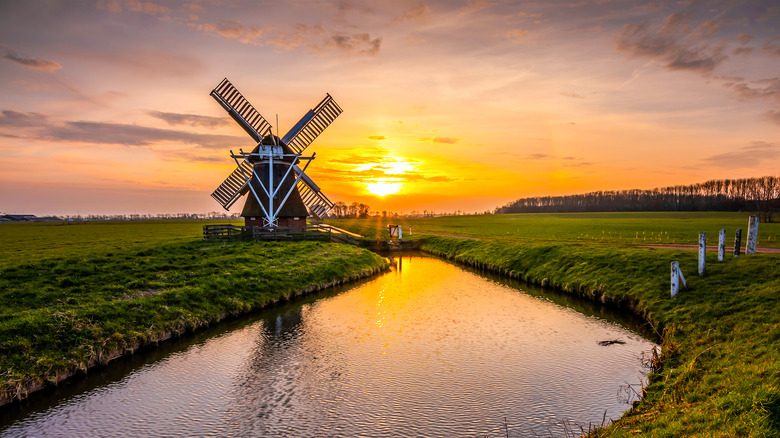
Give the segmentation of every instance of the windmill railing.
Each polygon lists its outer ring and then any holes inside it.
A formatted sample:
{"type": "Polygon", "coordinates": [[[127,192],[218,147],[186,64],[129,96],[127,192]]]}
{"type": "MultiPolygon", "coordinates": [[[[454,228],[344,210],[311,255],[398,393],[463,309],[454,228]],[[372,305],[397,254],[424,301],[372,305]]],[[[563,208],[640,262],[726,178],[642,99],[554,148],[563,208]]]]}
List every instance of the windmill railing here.
{"type": "Polygon", "coordinates": [[[211,241],[244,240],[316,240],[358,245],[363,236],[329,225],[320,224],[303,227],[279,227],[273,230],[257,226],[219,225],[203,225],[203,239],[211,241]]]}

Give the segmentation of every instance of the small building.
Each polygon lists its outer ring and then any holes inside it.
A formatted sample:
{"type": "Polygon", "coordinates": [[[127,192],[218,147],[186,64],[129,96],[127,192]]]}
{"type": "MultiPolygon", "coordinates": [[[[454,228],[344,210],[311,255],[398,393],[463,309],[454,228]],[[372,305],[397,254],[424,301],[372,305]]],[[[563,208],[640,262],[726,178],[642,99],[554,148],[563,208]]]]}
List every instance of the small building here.
{"type": "MultiPolygon", "coordinates": [[[[278,222],[278,227],[287,228],[305,228],[308,214],[307,209],[297,188],[290,191],[297,175],[295,171],[289,170],[294,157],[286,156],[281,159],[274,160],[273,169],[273,183],[270,187],[278,187],[277,193],[273,200],[275,209],[283,200],[284,202],[277,216],[278,222]],[[284,197],[289,193],[289,197],[284,201],[284,197]]],[[[251,178],[252,187],[265,208],[268,208],[269,200],[258,178],[268,186],[270,167],[267,159],[262,159],[258,157],[250,157],[249,161],[253,164],[256,175],[251,178]]],[[[263,220],[266,216],[263,211],[255,196],[249,195],[240,214],[245,218],[245,226],[264,226],[263,220]]],[[[277,137],[268,136],[263,139],[261,144],[266,146],[281,145],[284,155],[295,153],[277,137]]],[[[260,144],[253,149],[252,153],[259,153],[260,144]]]]}

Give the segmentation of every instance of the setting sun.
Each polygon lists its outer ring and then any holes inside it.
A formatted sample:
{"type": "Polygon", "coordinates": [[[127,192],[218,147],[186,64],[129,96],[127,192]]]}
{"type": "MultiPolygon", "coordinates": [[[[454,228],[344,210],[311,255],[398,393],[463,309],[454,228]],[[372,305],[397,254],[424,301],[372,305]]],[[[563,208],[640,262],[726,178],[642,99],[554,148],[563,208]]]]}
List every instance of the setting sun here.
{"type": "Polygon", "coordinates": [[[398,193],[402,189],[403,185],[399,182],[381,182],[366,183],[366,188],[369,192],[373,194],[381,197],[386,195],[398,193]]]}

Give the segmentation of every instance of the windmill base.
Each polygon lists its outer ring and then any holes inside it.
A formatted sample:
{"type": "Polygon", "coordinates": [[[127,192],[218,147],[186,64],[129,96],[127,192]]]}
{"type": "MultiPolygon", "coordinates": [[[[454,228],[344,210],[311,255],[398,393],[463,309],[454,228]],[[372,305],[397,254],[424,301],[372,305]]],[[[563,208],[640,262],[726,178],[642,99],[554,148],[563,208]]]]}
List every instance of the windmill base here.
{"type": "MultiPolygon", "coordinates": [[[[301,216],[299,217],[278,217],[278,228],[298,228],[302,229],[306,227],[306,216],[301,216]]],[[[264,226],[264,217],[245,217],[245,226],[262,227],[264,226]]]]}

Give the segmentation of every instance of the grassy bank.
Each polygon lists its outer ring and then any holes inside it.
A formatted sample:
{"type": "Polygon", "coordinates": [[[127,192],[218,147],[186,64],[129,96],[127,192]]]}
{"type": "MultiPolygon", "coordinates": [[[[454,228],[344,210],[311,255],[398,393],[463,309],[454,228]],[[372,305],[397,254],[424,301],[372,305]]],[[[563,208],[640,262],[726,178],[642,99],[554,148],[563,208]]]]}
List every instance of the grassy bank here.
{"type": "Polygon", "coordinates": [[[715,254],[708,255],[707,275],[698,278],[695,254],[686,251],[586,244],[525,243],[502,240],[470,240],[432,237],[423,241],[423,249],[459,262],[492,270],[508,276],[551,287],[632,309],[654,325],[662,339],[662,351],[642,401],[618,421],[597,432],[593,436],[730,436],[773,437],[780,435],[780,352],[777,348],[780,337],[780,274],[780,255],[768,254],[728,259],[724,264],[717,263],[715,254]],[[669,274],[671,260],[678,260],[691,288],[675,300],[670,299],[669,274]]]}
{"type": "MultiPolygon", "coordinates": [[[[25,396],[29,391],[53,384],[73,374],[176,335],[304,293],[368,275],[386,267],[385,260],[373,253],[350,246],[316,242],[279,243],[269,242],[203,242],[190,233],[188,238],[176,237],[172,227],[170,233],[162,233],[158,241],[146,230],[127,246],[107,239],[105,244],[79,245],[71,238],[74,251],[54,251],[28,241],[25,255],[0,261],[0,366],[0,403],[25,396]]],[[[117,225],[112,234],[122,231],[122,225],[117,225]]]]}
{"type": "MultiPolygon", "coordinates": [[[[698,244],[698,232],[707,232],[709,245],[716,245],[719,228],[727,229],[727,246],[733,248],[735,228],[743,228],[743,251],[747,233],[749,213],[711,212],[641,212],[637,213],[571,213],[549,214],[513,214],[466,216],[450,216],[431,218],[362,219],[345,219],[327,220],[331,224],[363,235],[371,239],[387,239],[387,223],[403,225],[404,239],[416,239],[424,235],[455,236],[495,240],[580,243],[620,245],[659,245],[698,244]],[[408,233],[410,225],[412,230],[411,237],[408,233]]],[[[760,223],[758,246],[780,248],[780,223],[760,223]]]]}

